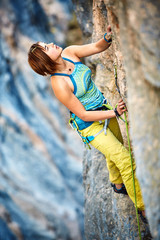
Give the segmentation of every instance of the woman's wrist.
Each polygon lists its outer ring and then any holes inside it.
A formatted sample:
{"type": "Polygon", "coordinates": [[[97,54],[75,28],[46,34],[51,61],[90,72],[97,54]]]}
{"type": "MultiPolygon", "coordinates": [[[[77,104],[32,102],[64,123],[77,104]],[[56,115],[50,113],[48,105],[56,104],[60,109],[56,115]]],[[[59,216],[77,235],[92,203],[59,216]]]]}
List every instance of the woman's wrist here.
{"type": "Polygon", "coordinates": [[[118,111],[116,107],[114,110],[114,112],[117,118],[121,117],[120,116],[119,112],[118,111]]]}
{"type": "Polygon", "coordinates": [[[107,31],[104,35],[104,40],[108,43],[110,44],[112,41],[112,33],[111,32],[107,33],[107,31]]]}
{"type": "Polygon", "coordinates": [[[112,110],[107,110],[105,111],[107,116],[106,117],[105,119],[115,118],[116,116],[114,109],[112,110]]]}

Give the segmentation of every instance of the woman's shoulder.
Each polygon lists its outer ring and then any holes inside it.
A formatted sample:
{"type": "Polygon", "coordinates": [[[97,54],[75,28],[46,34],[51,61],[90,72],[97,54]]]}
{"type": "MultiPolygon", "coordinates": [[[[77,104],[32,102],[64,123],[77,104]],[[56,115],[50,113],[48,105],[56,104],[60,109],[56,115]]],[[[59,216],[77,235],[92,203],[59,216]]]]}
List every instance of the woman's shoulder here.
{"type": "Polygon", "coordinates": [[[57,82],[64,82],[62,81],[66,78],[62,75],[61,75],[54,74],[50,75],[51,84],[53,81],[54,83],[57,82]]]}
{"type": "Polygon", "coordinates": [[[72,92],[74,89],[72,82],[67,78],[67,80],[65,76],[54,75],[52,76],[51,77],[51,84],[54,91],[61,91],[63,88],[63,90],[68,89],[68,86],[71,90],[72,92]]]}
{"type": "Polygon", "coordinates": [[[71,96],[71,93],[73,93],[74,89],[71,88],[73,87],[69,85],[67,81],[65,81],[65,78],[61,77],[56,78],[56,76],[54,79],[54,75],[52,79],[51,78],[51,83],[52,89],[54,93],[54,94],[63,104],[63,100],[66,98],[64,97],[71,96]]]}
{"type": "Polygon", "coordinates": [[[63,88],[65,88],[67,84],[65,80],[65,77],[63,76],[52,76],[51,79],[51,84],[54,91],[58,91],[63,88]]]}

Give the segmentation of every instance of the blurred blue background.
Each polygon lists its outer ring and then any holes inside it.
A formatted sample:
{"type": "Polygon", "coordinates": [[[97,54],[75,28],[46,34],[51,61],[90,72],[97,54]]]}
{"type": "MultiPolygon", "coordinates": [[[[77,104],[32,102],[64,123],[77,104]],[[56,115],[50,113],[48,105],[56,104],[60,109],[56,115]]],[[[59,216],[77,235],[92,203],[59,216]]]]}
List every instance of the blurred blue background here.
{"type": "Polygon", "coordinates": [[[49,77],[43,77],[33,72],[28,65],[27,54],[31,44],[38,41],[53,42],[60,46],[64,47],[73,43],[82,44],[82,35],[77,23],[73,10],[72,2],[69,0],[64,1],[60,0],[1,0],[0,3],[0,77],[0,240],[59,240],[79,240],[84,239],[83,214],[84,198],[83,200],[82,166],[82,159],[83,147],[81,141],[74,131],[68,127],[69,112],[56,99],[52,91],[49,77]]]}

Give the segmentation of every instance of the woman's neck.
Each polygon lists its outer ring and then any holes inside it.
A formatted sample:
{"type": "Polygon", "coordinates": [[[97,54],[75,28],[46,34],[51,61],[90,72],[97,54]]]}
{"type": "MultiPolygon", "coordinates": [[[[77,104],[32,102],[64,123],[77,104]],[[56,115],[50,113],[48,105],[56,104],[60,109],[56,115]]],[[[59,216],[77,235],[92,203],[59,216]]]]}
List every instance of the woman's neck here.
{"type": "Polygon", "coordinates": [[[58,72],[56,73],[61,73],[68,72],[69,70],[69,72],[73,70],[72,68],[74,68],[74,66],[70,66],[72,65],[61,57],[59,57],[59,59],[55,62],[57,63],[57,67],[55,73],[58,72]]]}

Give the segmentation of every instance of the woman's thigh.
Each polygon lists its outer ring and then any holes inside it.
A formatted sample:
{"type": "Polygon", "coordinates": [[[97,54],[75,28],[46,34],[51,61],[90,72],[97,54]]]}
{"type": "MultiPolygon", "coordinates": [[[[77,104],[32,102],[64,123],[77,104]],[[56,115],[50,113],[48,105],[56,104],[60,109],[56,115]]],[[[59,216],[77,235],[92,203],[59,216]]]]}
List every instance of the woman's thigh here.
{"type": "Polygon", "coordinates": [[[118,122],[116,118],[111,118],[108,126],[111,131],[118,140],[122,143],[123,143],[123,139],[122,136],[118,122]]]}
{"type": "MultiPolygon", "coordinates": [[[[117,148],[119,145],[121,148],[122,143],[119,141],[115,135],[119,136],[119,137],[121,141],[121,134],[119,130],[119,127],[115,121],[110,121],[109,126],[107,129],[107,133],[105,136],[104,132],[101,133],[97,136],[96,136],[94,140],[89,143],[101,152],[108,158],[110,158],[110,154],[115,150],[115,146],[117,148]],[[114,133],[110,130],[110,126],[114,132],[114,133]],[[115,130],[113,129],[114,127],[115,125],[115,130]]],[[[96,134],[102,130],[104,125],[99,123],[100,122],[94,122],[92,125],[85,129],[81,131],[82,136],[84,137],[88,136],[92,136],[96,134]]]]}

